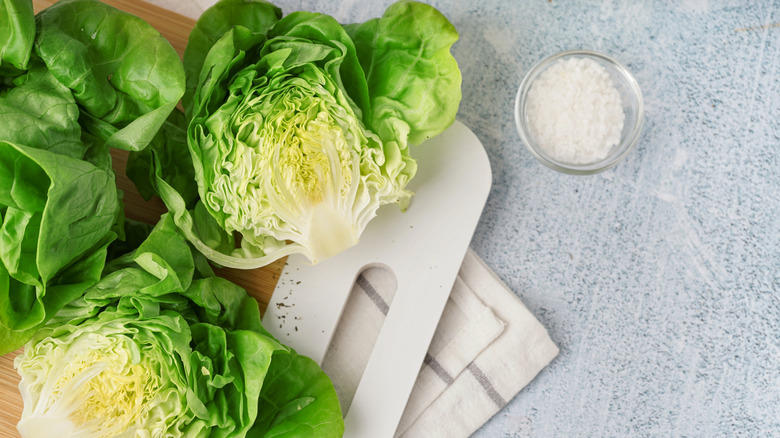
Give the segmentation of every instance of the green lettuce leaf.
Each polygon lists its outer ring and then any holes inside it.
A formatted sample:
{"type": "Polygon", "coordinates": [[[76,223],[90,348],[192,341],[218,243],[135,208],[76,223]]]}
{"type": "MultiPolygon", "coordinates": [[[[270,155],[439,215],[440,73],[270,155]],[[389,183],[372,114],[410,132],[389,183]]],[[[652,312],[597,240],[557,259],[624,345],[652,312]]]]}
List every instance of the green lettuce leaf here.
{"type": "Polygon", "coordinates": [[[369,125],[385,141],[407,138],[413,144],[418,144],[441,133],[454,122],[461,96],[461,74],[455,59],[450,53],[450,48],[458,39],[457,31],[444,15],[430,5],[413,1],[403,0],[390,5],[381,18],[373,19],[361,24],[353,24],[345,27],[353,40],[367,79],[371,101],[371,112],[367,119],[369,125]]]}
{"type": "MultiPolygon", "coordinates": [[[[0,228],[0,261],[2,265],[0,279],[0,325],[9,330],[27,330],[43,323],[50,312],[54,312],[83,292],[84,286],[96,282],[105,262],[106,246],[117,236],[112,232],[120,208],[113,171],[98,168],[88,162],[40,149],[0,141],[0,204],[6,208],[0,228]]],[[[20,345],[16,342],[8,345],[5,337],[0,339],[0,352],[4,353],[20,345]]]]}
{"type": "Polygon", "coordinates": [[[312,359],[297,354],[293,351],[274,352],[272,364],[267,374],[260,396],[259,414],[255,424],[249,432],[248,437],[334,437],[343,435],[344,427],[341,417],[339,402],[336,394],[330,391],[332,384],[326,375],[320,372],[319,366],[312,359]]]}
{"type": "Polygon", "coordinates": [[[4,72],[11,73],[26,70],[35,36],[35,22],[32,2],[20,0],[1,0],[0,5],[0,73],[4,72]]]}
{"type": "Polygon", "coordinates": [[[157,192],[154,165],[156,159],[160,168],[166,169],[170,184],[182,197],[188,208],[192,208],[197,200],[198,196],[197,186],[192,183],[195,176],[189,152],[186,146],[186,135],[187,125],[184,114],[175,108],[149,146],[143,150],[129,155],[126,167],[126,174],[134,183],[139,193],[147,200],[151,199],[157,192]]]}
{"type": "Polygon", "coordinates": [[[0,135],[0,139],[19,144],[28,145],[81,160],[86,154],[86,148],[81,138],[81,127],[78,122],[79,108],[69,89],[60,83],[38,59],[31,63],[29,71],[15,79],[12,87],[0,97],[0,116],[5,123],[5,128],[0,135]]]}
{"type": "Polygon", "coordinates": [[[92,133],[106,141],[107,146],[134,151],[143,149],[152,139],[184,93],[184,75],[182,63],[168,41],[142,19],[104,4],[97,0],[62,0],[37,14],[38,32],[35,43],[36,54],[43,60],[50,71],[60,82],[71,90],[77,102],[86,112],[86,125],[92,133]]]}

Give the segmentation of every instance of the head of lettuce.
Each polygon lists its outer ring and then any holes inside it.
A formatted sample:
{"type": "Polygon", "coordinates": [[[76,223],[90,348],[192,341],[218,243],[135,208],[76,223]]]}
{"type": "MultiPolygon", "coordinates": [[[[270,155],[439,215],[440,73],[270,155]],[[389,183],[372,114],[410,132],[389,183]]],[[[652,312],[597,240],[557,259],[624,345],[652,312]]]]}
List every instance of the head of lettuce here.
{"type": "Polygon", "coordinates": [[[32,339],[15,361],[25,408],[17,427],[23,438],[59,436],[100,437],[242,437],[246,436],[341,437],[344,426],[337,396],[329,379],[315,362],[278,343],[261,325],[257,302],[238,286],[214,275],[201,255],[193,252],[166,214],[136,250],[110,261],[100,281],[58,312],[32,339]]]}
{"type": "Polygon", "coordinates": [[[0,355],[19,348],[52,315],[99,279],[109,244],[121,235],[124,212],[112,165],[111,149],[134,151],[147,147],[185,92],[185,77],[181,60],[169,42],[143,20],[95,0],[62,0],[34,15],[32,0],[5,0],[0,2],[0,211],[0,355]]]}
{"type": "Polygon", "coordinates": [[[412,194],[405,188],[417,169],[408,147],[443,132],[454,120],[460,100],[461,73],[449,49],[459,36],[453,26],[439,11],[425,4],[403,0],[390,6],[381,18],[344,26],[328,15],[298,11],[283,17],[280,9],[264,1],[222,0],[203,13],[190,37],[184,59],[188,88],[183,99],[188,121],[187,138],[191,166],[162,166],[159,161],[172,153],[155,149],[145,154],[155,173],[150,179],[185,235],[209,259],[221,265],[239,268],[256,268],[293,253],[301,253],[315,264],[357,243],[364,229],[382,204],[399,203],[405,209],[412,194]],[[198,192],[189,197],[171,183],[182,171],[191,173],[198,192]]]}

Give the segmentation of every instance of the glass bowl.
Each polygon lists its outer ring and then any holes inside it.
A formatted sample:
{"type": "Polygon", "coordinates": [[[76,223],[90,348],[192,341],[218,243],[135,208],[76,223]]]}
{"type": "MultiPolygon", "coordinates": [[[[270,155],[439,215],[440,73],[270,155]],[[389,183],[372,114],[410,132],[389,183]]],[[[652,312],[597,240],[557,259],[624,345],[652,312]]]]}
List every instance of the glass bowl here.
{"type": "Polygon", "coordinates": [[[540,61],[528,72],[522,81],[516,97],[515,108],[515,118],[519,134],[524,144],[535,158],[543,164],[555,170],[566,173],[583,175],[597,173],[612,167],[625,158],[636,143],[642,129],[644,114],[644,107],[641,91],[636,80],[626,67],[610,57],[597,52],[582,50],[561,52],[540,61]],[[531,133],[527,110],[527,101],[528,93],[535,80],[549,67],[560,60],[571,58],[587,58],[597,63],[607,71],[611,78],[621,97],[625,119],[619,143],[612,147],[607,156],[600,160],[584,164],[576,164],[559,161],[547,154],[539,145],[531,133]]]}

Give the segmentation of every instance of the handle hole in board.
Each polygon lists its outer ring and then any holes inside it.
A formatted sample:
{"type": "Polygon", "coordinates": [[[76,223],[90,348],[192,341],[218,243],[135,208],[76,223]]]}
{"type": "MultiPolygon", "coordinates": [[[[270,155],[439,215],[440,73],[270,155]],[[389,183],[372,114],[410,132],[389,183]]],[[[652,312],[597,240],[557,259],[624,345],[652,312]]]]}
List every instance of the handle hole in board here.
{"type": "Polygon", "coordinates": [[[382,266],[375,265],[366,268],[357,276],[321,366],[327,375],[331,378],[339,398],[343,415],[347,413],[386,317],[391,305],[397,289],[397,279],[391,270],[382,266]]]}

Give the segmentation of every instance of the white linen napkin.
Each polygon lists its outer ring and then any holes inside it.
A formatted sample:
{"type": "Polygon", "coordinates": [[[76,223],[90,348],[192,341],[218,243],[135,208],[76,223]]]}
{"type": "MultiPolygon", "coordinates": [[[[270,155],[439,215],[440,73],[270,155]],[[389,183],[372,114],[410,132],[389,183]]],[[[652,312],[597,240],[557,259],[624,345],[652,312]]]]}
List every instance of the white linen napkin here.
{"type": "Polygon", "coordinates": [[[219,0],[188,0],[184,1],[180,0],[146,0],[147,2],[161,7],[187,17],[197,20],[204,11],[219,0]]]}
{"type": "MultiPolygon", "coordinates": [[[[396,437],[467,437],[487,421],[524,387],[557,355],[559,350],[543,327],[516,296],[473,251],[468,250],[396,432],[396,437]]],[[[347,412],[395,292],[395,278],[382,268],[371,268],[358,277],[322,366],[332,380],[341,400],[343,412],[347,412]]]]}

